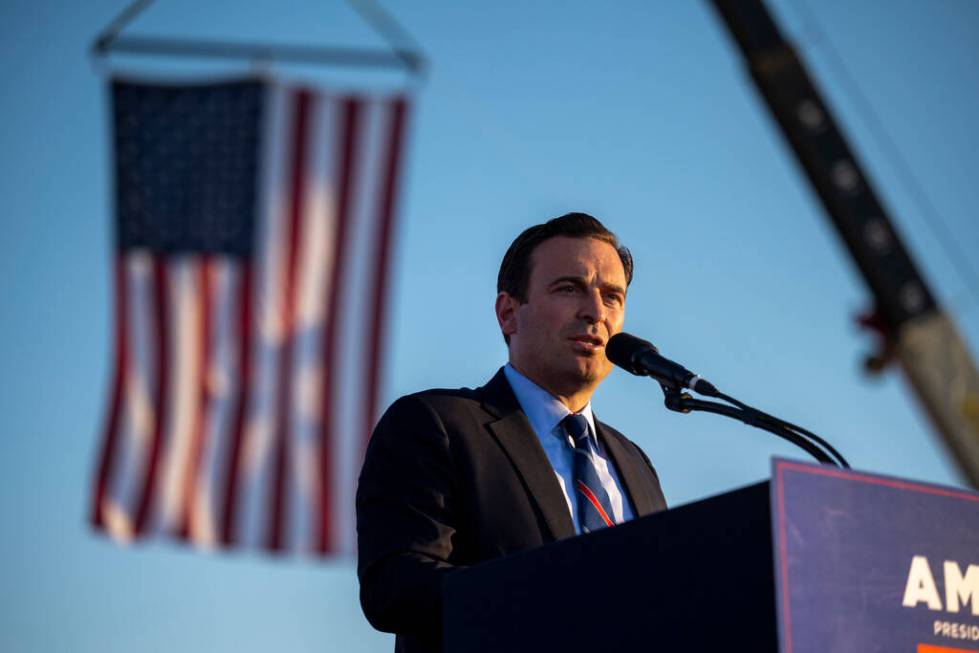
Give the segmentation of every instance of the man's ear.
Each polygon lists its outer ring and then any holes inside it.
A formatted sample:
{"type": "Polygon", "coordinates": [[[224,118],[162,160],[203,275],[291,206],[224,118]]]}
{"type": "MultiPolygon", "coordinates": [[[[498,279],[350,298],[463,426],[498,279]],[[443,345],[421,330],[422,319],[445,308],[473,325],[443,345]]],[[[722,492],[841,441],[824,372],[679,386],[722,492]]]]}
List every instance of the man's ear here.
{"type": "Polygon", "coordinates": [[[496,316],[503,336],[507,338],[516,332],[516,310],[519,304],[517,300],[506,292],[500,292],[496,298],[495,307],[496,316]]]}

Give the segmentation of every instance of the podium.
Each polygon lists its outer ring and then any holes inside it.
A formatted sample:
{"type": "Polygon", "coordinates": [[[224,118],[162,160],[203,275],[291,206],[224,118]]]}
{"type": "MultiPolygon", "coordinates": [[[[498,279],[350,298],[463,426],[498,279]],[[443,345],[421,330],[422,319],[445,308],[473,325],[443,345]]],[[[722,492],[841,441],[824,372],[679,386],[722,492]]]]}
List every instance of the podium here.
{"type": "Polygon", "coordinates": [[[771,480],[639,519],[609,529],[565,540],[448,575],[444,587],[445,652],[634,651],[737,651],[794,653],[841,652],[979,653],[979,494],[957,489],[776,459],[771,480]]]}

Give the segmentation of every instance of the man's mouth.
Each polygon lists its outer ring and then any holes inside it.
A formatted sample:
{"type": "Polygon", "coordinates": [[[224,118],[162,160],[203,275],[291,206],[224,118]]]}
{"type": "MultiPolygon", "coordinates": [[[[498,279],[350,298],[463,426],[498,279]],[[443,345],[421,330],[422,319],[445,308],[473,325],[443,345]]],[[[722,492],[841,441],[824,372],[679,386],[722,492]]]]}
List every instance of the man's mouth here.
{"type": "Polygon", "coordinates": [[[577,350],[590,353],[599,351],[604,348],[605,343],[600,337],[588,335],[571,336],[569,339],[577,350]]]}

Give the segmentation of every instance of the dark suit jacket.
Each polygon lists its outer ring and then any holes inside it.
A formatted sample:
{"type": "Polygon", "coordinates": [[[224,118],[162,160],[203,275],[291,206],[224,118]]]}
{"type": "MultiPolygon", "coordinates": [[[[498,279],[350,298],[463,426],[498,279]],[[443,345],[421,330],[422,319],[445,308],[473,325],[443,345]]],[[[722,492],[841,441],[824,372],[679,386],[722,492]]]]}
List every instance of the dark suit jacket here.
{"type": "MultiPolygon", "coordinates": [[[[441,581],[452,570],[576,535],[566,500],[542,448],[501,369],[486,386],[477,389],[433,390],[403,397],[395,402],[382,417],[370,440],[357,491],[358,571],[363,611],[373,627],[398,634],[396,652],[441,651],[441,581]]],[[[597,436],[614,464],[637,518],[667,507],[654,469],[642,451],[621,434],[596,420],[597,436]]]]}

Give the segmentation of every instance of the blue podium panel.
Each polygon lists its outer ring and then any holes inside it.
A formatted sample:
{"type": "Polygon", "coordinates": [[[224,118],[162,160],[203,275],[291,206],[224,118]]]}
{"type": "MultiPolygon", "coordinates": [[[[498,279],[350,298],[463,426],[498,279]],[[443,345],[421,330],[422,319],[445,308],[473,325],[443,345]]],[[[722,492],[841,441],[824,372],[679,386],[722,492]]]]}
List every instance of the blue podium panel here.
{"type": "Polygon", "coordinates": [[[777,459],[773,461],[771,505],[780,650],[784,653],[979,653],[979,494],[957,489],[777,459]]]}

